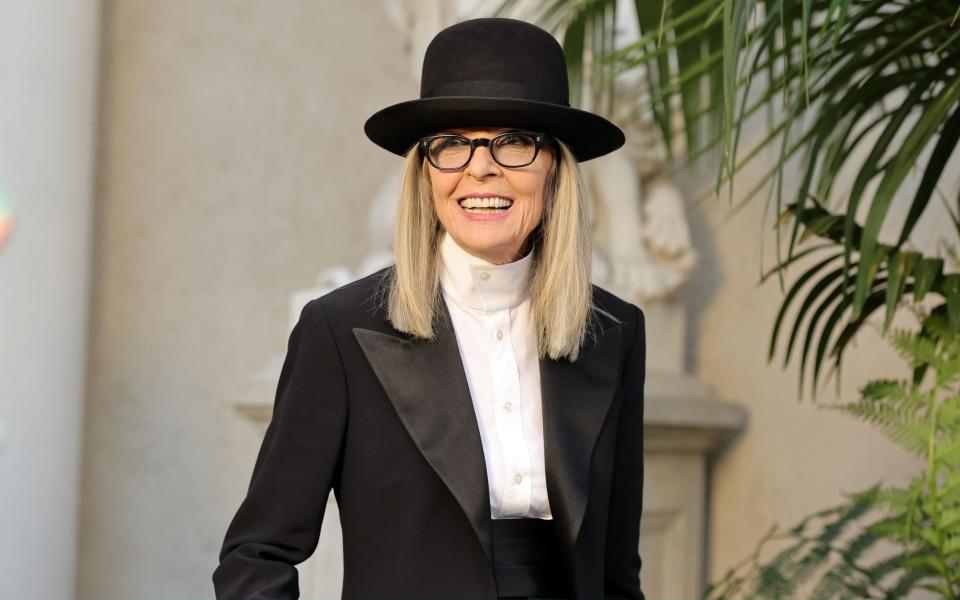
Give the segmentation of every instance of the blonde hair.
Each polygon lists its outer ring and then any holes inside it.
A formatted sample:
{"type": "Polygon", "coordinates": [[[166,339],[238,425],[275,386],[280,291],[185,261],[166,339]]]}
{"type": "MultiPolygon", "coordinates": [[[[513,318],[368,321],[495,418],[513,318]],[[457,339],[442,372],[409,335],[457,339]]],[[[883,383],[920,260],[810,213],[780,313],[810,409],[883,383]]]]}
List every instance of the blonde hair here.
{"type": "MultiPolygon", "coordinates": [[[[536,333],[539,357],[577,359],[580,346],[592,329],[590,324],[596,311],[616,320],[612,315],[594,304],[590,277],[592,253],[587,193],[576,159],[563,141],[555,140],[554,152],[557,157],[545,184],[543,216],[541,222],[530,234],[530,250],[533,254],[530,279],[531,319],[536,333]]],[[[388,318],[395,329],[425,339],[434,340],[433,322],[441,309],[438,250],[443,228],[435,213],[426,161],[415,146],[406,156],[402,177],[394,240],[395,263],[386,279],[388,318]]]]}

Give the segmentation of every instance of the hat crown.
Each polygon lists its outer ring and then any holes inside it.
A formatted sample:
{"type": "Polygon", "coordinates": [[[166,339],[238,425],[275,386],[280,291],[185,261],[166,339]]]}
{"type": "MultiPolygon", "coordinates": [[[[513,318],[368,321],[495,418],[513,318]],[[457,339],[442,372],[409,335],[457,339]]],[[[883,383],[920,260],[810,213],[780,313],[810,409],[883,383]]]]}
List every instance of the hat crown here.
{"type": "Polygon", "coordinates": [[[419,98],[396,103],[380,110],[365,121],[364,131],[374,143],[400,156],[408,156],[410,151],[418,148],[418,139],[457,127],[517,127],[544,133],[564,142],[576,160],[585,161],[611,152],[622,146],[625,140],[623,132],[614,124],[602,116],[570,106],[567,67],[563,49],[553,35],[534,24],[512,18],[492,17],[472,19],[449,26],[435,35],[425,50],[419,98]]]}
{"type": "Polygon", "coordinates": [[[569,87],[565,57],[561,46],[549,32],[528,22],[509,18],[492,17],[467,20],[442,29],[430,42],[425,52],[421,77],[420,98],[463,96],[523,99],[550,103],[569,107],[569,87]]]}

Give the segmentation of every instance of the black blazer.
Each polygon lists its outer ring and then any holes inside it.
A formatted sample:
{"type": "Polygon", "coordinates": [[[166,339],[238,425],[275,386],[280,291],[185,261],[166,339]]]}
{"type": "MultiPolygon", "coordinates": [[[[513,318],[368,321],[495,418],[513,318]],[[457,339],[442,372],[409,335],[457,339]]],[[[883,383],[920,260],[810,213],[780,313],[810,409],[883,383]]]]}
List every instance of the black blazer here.
{"type": "MultiPolygon", "coordinates": [[[[453,327],[444,303],[435,342],[415,340],[393,328],[376,298],[390,266],[307,303],[291,333],[271,418],[257,458],[248,491],[227,530],[213,581],[218,600],[299,598],[296,565],[315,551],[330,488],[338,501],[343,537],[343,600],[496,599],[487,477],[480,435],[453,327]]],[[[642,598],[638,544],[643,482],[643,393],[645,374],[645,317],[639,308],[594,285],[594,301],[623,322],[618,324],[601,314],[577,361],[540,359],[540,367],[547,489],[563,561],[578,599],[642,598]]]]}

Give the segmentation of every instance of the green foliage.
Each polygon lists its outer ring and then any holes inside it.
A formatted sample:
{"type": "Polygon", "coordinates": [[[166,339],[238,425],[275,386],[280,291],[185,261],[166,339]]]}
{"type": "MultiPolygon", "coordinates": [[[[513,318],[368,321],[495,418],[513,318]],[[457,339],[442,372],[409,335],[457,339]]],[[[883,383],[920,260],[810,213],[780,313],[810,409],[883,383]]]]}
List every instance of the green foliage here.
{"type": "MultiPolygon", "coordinates": [[[[882,332],[886,333],[897,310],[909,299],[919,302],[931,296],[943,299],[931,313],[946,320],[944,325],[953,333],[960,331],[960,306],[952,308],[952,304],[960,303],[960,273],[947,273],[944,259],[925,258],[918,252],[899,249],[892,245],[878,244],[879,263],[873,276],[872,291],[858,318],[843,320],[849,309],[861,267],[860,261],[852,261],[847,268],[847,278],[843,276],[844,255],[840,248],[844,245],[846,235],[843,215],[834,215],[815,202],[801,214],[796,214],[796,204],[789,205],[781,218],[797,218],[803,228],[801,243],[813,238],[819,242],[786,259],[761,277],[762,283],[786,267],[809,257],[823,256],[795,279],[782,300],[771,335],[767,360],[772,360],[779,344],[784,348],[783,366],[787,365],[798,345],[801,352],[801,370],[799,394],[803,394],[804,375],[809,364],[815,393],[817,383],[828,359],[832,359],[832,372],[839,372],[844,352],[863,323],[877,310],[884,308],[882,332]],[[786,323],[792,313],[793,325],[787,330],[786,323]],[[805,325],[807,334],[800,336],[805,325]]],[[[858,245],[863,229],[854,224],[849,239],[853,245],[858,245]]]]}
{"type": "Polygon", "coordinates": [[[706,590],[709,600],[730,600],[742,598],[865,598],[900,599],[914,589],[926,589],[953,600],[960,598],[960,371],[960,338],[939,313],[922,314],[923,327],[917,332],[895,330],[886,337],[915,375],[910,379],[877,379],[862,386],[858,402],[822,408],[841,411],[875,426],[908,451],[925,459],[928,468],[904,487],[874,487],[848,495],[847,503],[813,514],[785,532],[774,526],[752,554],[706,590]],[[772,558],[760,560],[771,544],[783,546],[772,558]],[[895,550],[876,558],[882,543],[895,550]]]}
{"type": "MultiPolygon", "coordinates": [[[[960,191],[947,175],[947,166],[960,137],[960,7],[954,0],[636,0],[634,4],[639,36],[615,47],[615,0],[546,0],[535,4],[502,0],[495,14],[517,13],[517,6],[530,8],[522,15],[561,36],[571,75],[571,100],[578,105],[584,89],[592,94],[591,108],[609,111],[616,90],[614,79],[625,71],[643,70],[648,89],[635,99],[636,113],[655,120],[674,164],[684,169],[676,142],[685,141],[684,161],[691,165],[710,152],[718,159],[715,195],[726,185],[732,202],[735,176],[759,158],[775,157],[737,203],[734,213],[766,190],[766,210],[776,214],[777,260],[774,272],[783,287],[785,267],[793,263],[801,242],[816,234],[836,242],[837,262],[820,289],[810,296],[800,379],[811,364],[815,387],[824,359],[832,357],[838,381],[843,350],[873,311],[886,307],[886,325],[907,293],[919,302],[929,291],[942,294],[953,331],[960,330],[960,274],[944,274],[942,257],[923,255],[910,246],[911,235],[931,203],[940,199],[960,236],[960,191]],[[910,201],[891,244],[880,243],[880,229],[888,220],[895,197],[910,201]],[[764,115],[758,141],[741,149],[744,126],[752,127],[764,115]],[[785,187],[784,172],[797,164],[798,181],[785,187]],[[677,116],[682,117],[682,136],[676,133],[677,116]],[[850,179],[851,189],[838,189],[850,179]]],[[[802,318],[798,317],[789,343],[798,342],[802,318]]]]}

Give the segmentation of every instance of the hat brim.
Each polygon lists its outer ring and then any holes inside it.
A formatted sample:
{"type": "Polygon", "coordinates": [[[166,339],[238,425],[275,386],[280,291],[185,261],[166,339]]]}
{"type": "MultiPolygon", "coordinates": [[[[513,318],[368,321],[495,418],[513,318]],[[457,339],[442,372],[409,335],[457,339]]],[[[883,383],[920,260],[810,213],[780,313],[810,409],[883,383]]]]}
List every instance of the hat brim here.
{"type": "Polygon", "coordinates": [[[543,132],[558,138],[568,145],[579,162],[598,157],[620,148],[626,142],[623,131],[605,118],[590,112],[546,102],[510,98],[463,96],[447,96],[411,100],[389,106],[372,115],[365,123],[364,130],[369,139],[379,146],[402,157],[421,138],[452,127],[515,127],[543,132]]]}

